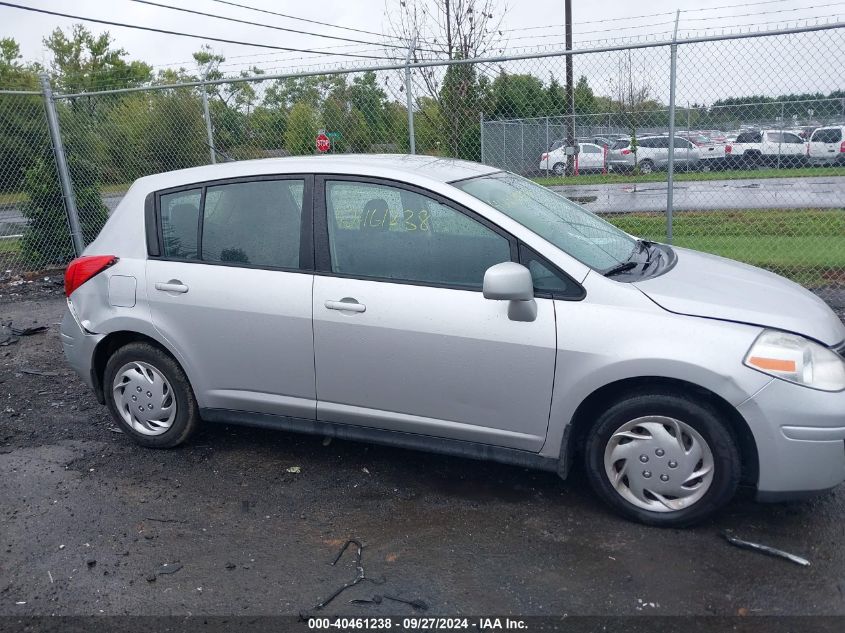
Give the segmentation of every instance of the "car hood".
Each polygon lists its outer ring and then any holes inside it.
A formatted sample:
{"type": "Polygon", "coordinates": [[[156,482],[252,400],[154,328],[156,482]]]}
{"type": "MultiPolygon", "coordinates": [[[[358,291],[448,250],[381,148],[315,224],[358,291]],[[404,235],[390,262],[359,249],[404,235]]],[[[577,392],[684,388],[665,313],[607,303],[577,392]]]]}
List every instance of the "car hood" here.
{"type": "Polygon", "coordinates": [[[825,302],[809,291],[795,283],[765,270],[724,258],[686,249],[673,247],[677,255],[677,261],[674,267],[663,275],[633,283],[637,288],[664,309],[676,313],[745,323],[784,330],[804,335],[829,345],[835,345],[845,339],[845,326],[825,302]]]}

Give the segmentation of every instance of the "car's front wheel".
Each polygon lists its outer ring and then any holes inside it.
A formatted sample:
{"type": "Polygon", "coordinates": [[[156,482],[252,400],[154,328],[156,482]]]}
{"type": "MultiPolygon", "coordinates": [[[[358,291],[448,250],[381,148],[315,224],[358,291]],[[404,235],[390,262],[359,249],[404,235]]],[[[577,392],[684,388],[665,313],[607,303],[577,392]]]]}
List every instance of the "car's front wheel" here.
{"type": "Polygon", "coordinates": [[[564,163],[560,162],[553,164],[553,170],[552,168],[553,173],[559,176],[564,175],[565,171],[565,167],[564,163]]]}
{"type": "Polygon", "coordinates": [[[103,384],[108,408],[116,422],[134,441],[144,446],[156,448],[171,448],[184,442],[194,431],[199,423],[198,407],[191,387],[183,370],[171,356],[158,348],[146,343],[136,342],[121,347],[109,359],[105,368],[103,384]]]}
{"type": "Polygon", "coordinates": [[[586,469],[593,488],[607,503],[623,515],[650,525],[677,527],[692,524],[709,516],[733,497],[740,478],[740,457],[734,437],[717,410],[708,405],[678,393],[632,394],[616,402],[601,415],[587,437],[585,448],[586,469]]]}

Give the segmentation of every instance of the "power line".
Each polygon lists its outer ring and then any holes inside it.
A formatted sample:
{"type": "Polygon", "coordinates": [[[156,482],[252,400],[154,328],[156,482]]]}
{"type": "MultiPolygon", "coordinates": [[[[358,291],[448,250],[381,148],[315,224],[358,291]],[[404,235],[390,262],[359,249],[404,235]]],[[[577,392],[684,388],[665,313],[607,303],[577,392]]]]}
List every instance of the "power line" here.
{"type": "Polygon", "coordinates": [[[250,6],[224,0],[210,0],[220,4],[232,6],[253,11],[285,18],[319,25],[371,35],[396,39],[403,39],[397,36],[390,36],[382,33],[349,27],[336,25],[320,21],[291,15],[250,6]]]}
{"type": "Polygon", "coordinates": [[[814,9],[818,9],[845,5],[845,2],[835,2],[826,4],[768,11],[761,11],[739,14],[732,14],[720,16],[700,17],[683,18],[683,11],[682,16],[683,21],[723,20],[741,17],[758,16],[765,16],[783,13],[787,13],[799,11],[809,11],[814,9]]]}
{"type": "MultiPolygon", "coordinates": [[[[301,49],[249,42],[238,41],[221,38],[181,32],[105,20],[75,15],[0,1],[0,6],[4,6],[39,13],[78,20],[120,27],[204,40],[209,41],[214,41],[231,44],[294,52],[311,53],[318,52],[310,49],[301,49]]],[[[383,59],[383,57],[356,55],[349,55],[342,53],[323,52],[324,55],[343,56],[377,59],[383,59]]]]}
{"type": "Polygon", "coordinates": [[[187,8],[169,5],[151,1],[152,0],[130,0],[130,1],[155,7],[218,19],[242,24],[292,33],[350,42],[360,44],[380,46],[407,50],[407,45],[367,41],[294,29],[215,14],[187,8]]]}
{"type": "Polygon", "coordinates": [[[685,13],[709,11],[727,8],[743,8],[752,6],[756,6],[780,3],[791,1],[792,0],[760,0],[762,1],[725,5],[697,8],[682,10],[682,14],[685,13]]]}
{"type": "MultiPolygon", "coordinates": [[[[610,18],[598,20],[586,21],[579,21],[578,25],[591,24],[598,24],[610,22],[627,21],[669,15],[675,15],[674,11],[670,12],[665,12],[615,18],[610,18]]],[[[500,30],[501,33],[554,28],[562,28],[566,25],[560,24],[552,24],[548,25],[541,25],[500,30]]]]}

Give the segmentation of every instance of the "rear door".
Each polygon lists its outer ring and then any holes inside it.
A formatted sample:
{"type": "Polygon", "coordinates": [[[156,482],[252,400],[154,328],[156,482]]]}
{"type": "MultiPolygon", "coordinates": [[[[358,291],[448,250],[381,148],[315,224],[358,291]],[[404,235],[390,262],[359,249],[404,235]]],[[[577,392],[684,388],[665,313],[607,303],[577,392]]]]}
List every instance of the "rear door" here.
{"type": "Polygon", "coordinates": [[[157,194],[156,215],[158,235],[147,264],[147,291],[153,323],[182,358],[201,408],[245,411],[314,419],[316,402],[311,321],[311,298],[313,278],[312,205],[313,175],[244,179],[210,182],[157,194]]]}
{"type": "Polygon", "coordinates": [[[317,271],[314,288],[314,336],[319,420],[538,451],[546,436],[553,384],[556,340],[553,299],[538,297],[538,317],[533,323],[509,321],[506,302],[486,300],[481,293],[483,276],[489,265],[518,259],[517,242],[494,226],[441,196],[390,181],[331,176],[317,180],[317,271]]]}
{"type": "Polygon", "coordinates": [[[579,162],[579,169],[588,170],[600,170],[603,166],[603,160],[604,150],[596,144],[588,143],[580,144],[580,150],[578,158],[579,162]]]}
{"type": "Polygon", "coordinates": [[[843,139],[842,132],[842,128],[821,128],[814,131],[811,137],[809,147],[809,154],[811,158],[831,161],[837,158],[843,139]]]}

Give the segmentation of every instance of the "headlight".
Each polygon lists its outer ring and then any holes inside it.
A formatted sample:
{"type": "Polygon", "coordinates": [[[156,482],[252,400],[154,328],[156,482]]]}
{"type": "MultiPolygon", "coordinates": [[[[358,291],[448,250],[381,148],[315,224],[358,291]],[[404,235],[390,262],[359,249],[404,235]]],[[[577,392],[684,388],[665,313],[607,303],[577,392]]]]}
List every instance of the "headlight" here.
{"type": "Polygon", "coordinates": [[[825,391],[838,391],[845,390],[845,360],[829,348],[798,335],[774,330],[767,330],[760,334],[745,357],[744,364],[769,375],[797,384],[825,391]]]}

